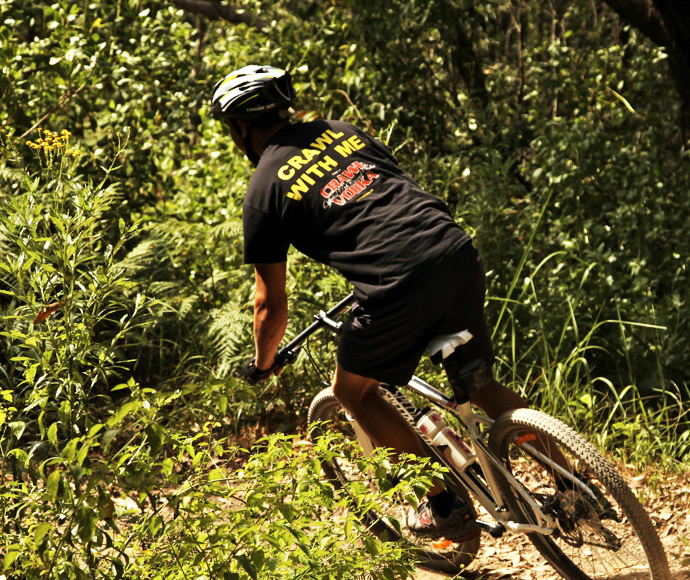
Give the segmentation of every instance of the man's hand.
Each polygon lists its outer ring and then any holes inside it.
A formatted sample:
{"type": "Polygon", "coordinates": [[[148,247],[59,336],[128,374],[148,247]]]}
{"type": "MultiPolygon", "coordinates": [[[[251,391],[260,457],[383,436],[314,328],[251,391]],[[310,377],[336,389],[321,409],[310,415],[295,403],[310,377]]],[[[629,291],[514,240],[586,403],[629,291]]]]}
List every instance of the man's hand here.
{"type": "Polygon", "coordinates": [[[244,366],[242,372],[243,377],[251,384],[254,385],[268,378],[273,374],[273,368],[265,369],[261,369],[256,366],[255,362],[255,358],[251,358],[244,366]]]}
{"type": "Polygon", "coordinates": [[[283,366],[276,361],[274,361],[273,365],[267,369],[261,369],[256,366],[256,358],[254,357],[243,366],[242,373],[243,378],[253,385],[263,381],[273,376],[278,376],[282,372],[283,366]]]}

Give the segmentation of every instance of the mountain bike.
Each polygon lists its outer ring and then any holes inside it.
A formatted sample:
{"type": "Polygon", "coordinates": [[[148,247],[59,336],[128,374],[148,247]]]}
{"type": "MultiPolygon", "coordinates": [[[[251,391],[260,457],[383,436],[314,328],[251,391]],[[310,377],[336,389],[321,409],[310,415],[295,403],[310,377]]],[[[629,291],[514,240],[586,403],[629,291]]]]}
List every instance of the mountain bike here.
{"type": "MultiPolygon", "coordinates": [[[[443,481],[462,501],[469,502],[483,517],[476,522],[482,531],[497,539],[507,534],[525,534],[543,557],[562,576],[569,579],[624,578],[670,580],[670,572],[664,549],[650,518],[617,469],[580,435],[557,419],[533,409],[512,410],[493,421],[475,411],[464,392],[454,392],[451,397],[416,376],[404,387],[381,385],[381,392],[416,432],[429,456],[447,468],[443,481]]],[[[480,547],[480,536],[457,543],[451,539],[426,539],[409,533],[404,525],[407,502],[383,499],[376,508],[361,514],[361,519],[372,533],[386,541],[406,541],[418,551],[420,564],[449,572],[461,570],[471,562],[480,547]]],[[[338,334],[342,319],[355,301],[351,294],[327,311],[315,314],[315,321],[277,353],[274,368],[294,363],[300,352],[306,352],[328,385],[328,374],[314,354],[320,332],[338,334]]],[[[341,407],[329,386],[318,393],[310,405],[308,420],[313,426],[313,437],[329,429],[357,441],[364,455],[374,447],[359,424],[341,407]]],[[[365,482],[375,488],[383,483],[382,477],[360,472],[358,458],[344,455],[321,465],[326,476],[347,493],[349,484],[365,482]]],[[[436,338],[430,348],[446,356],[472,337],[466,332],[436,338]]],[[[444,364],[446,374],[464,372],[444,364]]],[[[334,358],[331,349],[325,358],[334,358]]]]}

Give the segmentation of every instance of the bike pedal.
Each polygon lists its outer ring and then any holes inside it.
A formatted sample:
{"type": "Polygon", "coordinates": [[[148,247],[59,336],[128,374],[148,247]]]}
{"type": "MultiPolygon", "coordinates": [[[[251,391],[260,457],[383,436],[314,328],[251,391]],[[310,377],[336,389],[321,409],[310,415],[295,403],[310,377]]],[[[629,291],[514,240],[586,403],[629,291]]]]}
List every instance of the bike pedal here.
{"type": "Polygon", "coordinates": [[[501,524],[497,524],[497,525],[486,522],[480,520],[476,520],[476,524],[481,530],[486,532],[490,534],[494,538],[501,538],[507,529],[501,524]]]}

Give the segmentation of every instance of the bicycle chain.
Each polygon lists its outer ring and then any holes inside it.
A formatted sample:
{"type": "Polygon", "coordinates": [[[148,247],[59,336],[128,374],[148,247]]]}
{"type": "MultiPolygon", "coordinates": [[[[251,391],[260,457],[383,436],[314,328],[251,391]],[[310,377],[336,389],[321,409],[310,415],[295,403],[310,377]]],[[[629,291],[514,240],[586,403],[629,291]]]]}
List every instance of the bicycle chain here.
{"type": "Polygon", "coordinates": [[[385,398],[389,401],[427,445],[433,446],[431,440],[417,428],[416,423],[420,410],[414,406],[412,402],[401,392],[394,387],[385,385],[380,388],[385,398]]]}

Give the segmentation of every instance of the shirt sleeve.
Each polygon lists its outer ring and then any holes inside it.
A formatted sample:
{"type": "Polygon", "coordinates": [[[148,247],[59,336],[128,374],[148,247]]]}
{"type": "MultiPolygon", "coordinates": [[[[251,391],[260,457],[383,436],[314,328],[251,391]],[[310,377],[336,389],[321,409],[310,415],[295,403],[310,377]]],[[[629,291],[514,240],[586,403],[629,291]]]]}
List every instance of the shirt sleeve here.
{"type": "Polygon", "coordinates": [[[250,206],[244,205],[243,210],[244,254],[244,264],[280,263],[287,260],[287,254],[290,244],[282,234],[280,224],[275,220],[271,220],[269,216],[250,206]]]}

